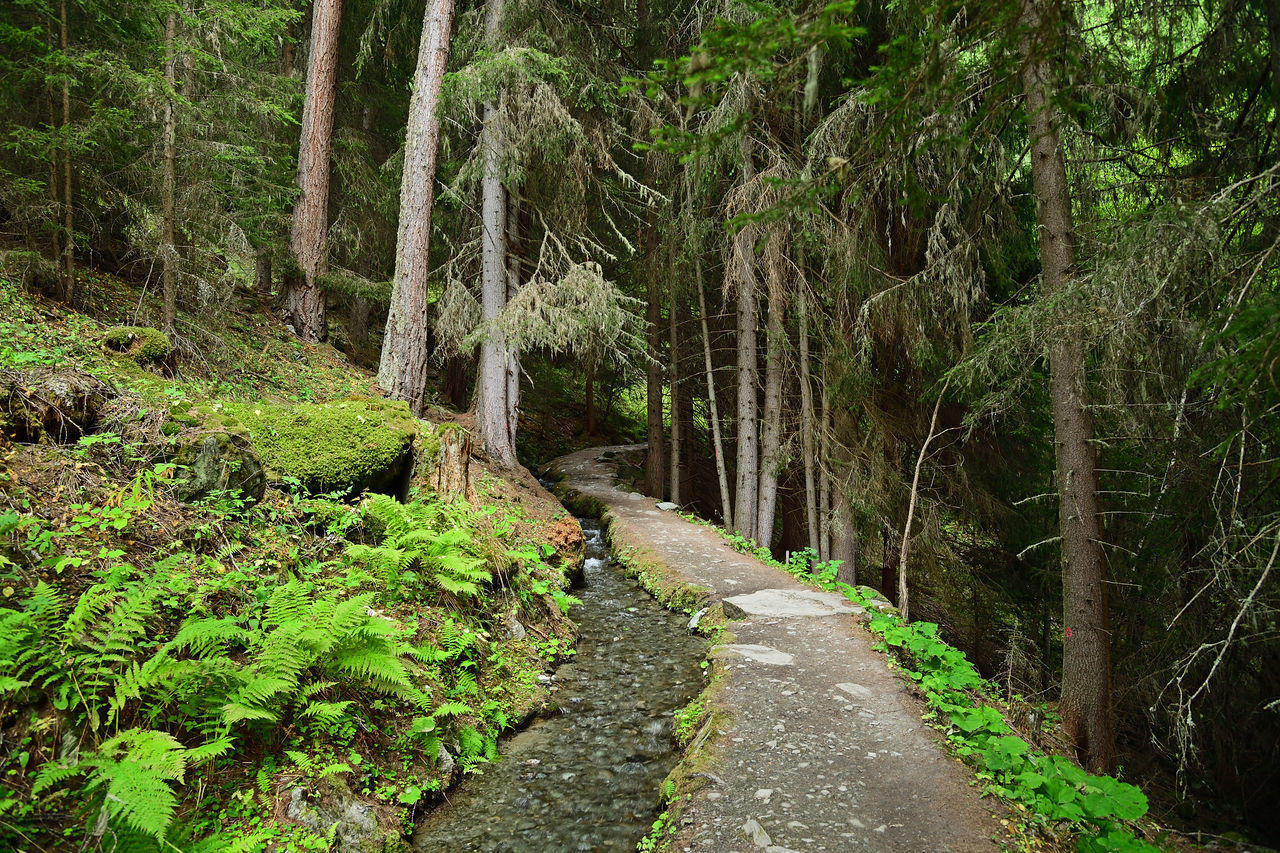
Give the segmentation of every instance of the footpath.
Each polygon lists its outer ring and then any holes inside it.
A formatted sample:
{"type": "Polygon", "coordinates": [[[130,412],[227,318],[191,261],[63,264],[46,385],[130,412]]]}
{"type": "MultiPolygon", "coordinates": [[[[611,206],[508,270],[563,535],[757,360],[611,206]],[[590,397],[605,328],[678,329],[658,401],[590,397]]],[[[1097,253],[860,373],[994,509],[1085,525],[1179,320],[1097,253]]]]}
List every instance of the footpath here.
{"type": "Polygon", "coordinates": [[[799,853],[811,851],[910,851],[914,853],[996,852],[1000,825],[988,802],[980,800],[967,767],[946,755],[938,735],[920,720],[924,709],[904,679],[887,668],[885,656],[871,649],[873,637],[859,622],[860,609],[838,595],[805,587],[783,572],[736,551],[714,531],[657,508],[652,499],[615,487],[613,463],[601,454],[634,448],[595,448],[566,456],[555,464],[566,485],[607,505],[614,517],[614,545],[639,549],[685,582],[710,589],[710,601],[737,607],[745,617],[728,625],[734,642],[715,647],[711,655],[726,677],[712,698],[720,715],[717,733],[699,747],[698,774],[705,782],[682,808],[672,850],[714,853],[799,853]]]}

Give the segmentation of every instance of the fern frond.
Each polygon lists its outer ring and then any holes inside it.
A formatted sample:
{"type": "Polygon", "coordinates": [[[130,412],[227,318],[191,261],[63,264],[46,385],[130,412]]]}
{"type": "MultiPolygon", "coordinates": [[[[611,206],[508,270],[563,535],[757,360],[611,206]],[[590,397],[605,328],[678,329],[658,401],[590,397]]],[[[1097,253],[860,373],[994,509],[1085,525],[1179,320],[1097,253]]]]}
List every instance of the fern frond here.
{"type": "Polygon", "coordinates": [[[455,717],[467,715],[474,713],[474,709],[470,706],[464,703],[457,701],[446,701],[437,707],[432,713],[432,718],[451,717],[455,717]]]}
{"type": "Polygon", "coordinates": [[[311,717],[326,723],[337,722],[347,717],[346,709],[351,705],[351,700],[336,702],[319,702],[309,704],[300,714],[304,717],[311,717]]]}

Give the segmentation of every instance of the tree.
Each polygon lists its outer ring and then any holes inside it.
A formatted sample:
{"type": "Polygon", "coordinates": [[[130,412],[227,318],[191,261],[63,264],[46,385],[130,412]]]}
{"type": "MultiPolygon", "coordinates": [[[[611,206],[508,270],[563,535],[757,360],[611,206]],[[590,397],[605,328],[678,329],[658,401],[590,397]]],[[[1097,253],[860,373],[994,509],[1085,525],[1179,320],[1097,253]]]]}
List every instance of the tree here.
{"type": "MultiPolygon", "coordinates": [[[[748,539],[758,539],[759,464],[758,409],[758,369],[754,227],[746,224],[734,238],[731,263],[736,291],[737,403],[737,460],[734,508],[734,531],[748,539]]],[[[749,186],[755,177],[752,143],[748,129],[743,129],[740,142],[742,186],[749,186]]]]}
{"type": "MultiPolygon", "coordinates": [[[[1061,711],[1064,724],[1083,763],[1099,772],[1109,772],[1114,762],[1110,693],[1110,636],[1096,479],[1096,465],[1084,344],[1077,325],[1069,325],[1049,344],[1050,394],[1053,417],[1063,584],[1064,640],[1061,711]]],[[[1024,0],[1022,25],[1025,29],[1023,80],[1031,146],[1030,155],[1036,206],[1043,298],[1051,302],[1066,293],[1076,272],[1075,230],[1057,106],[1056,68],[1050,51],[1059,41],[1058,32],[1064,9],[1056,3],[1042,11],[1039,0],[1024,0]]]]}
{"type": "MultiPolygon", "coordinates": [[[[484,102],[480,146],[483,157],[481,227],[482,282],[481,319],[485,325],[480,351],[476,408],[476,424],[481,446],[494,462],[503,468],[516,465],[515,426],[511,419],[510,382],[509,374],[514,366],[505,333],[497,321],[508,300],[507,215],[507,191],[502,182],[503,134],[501,115],[494,100],[490,99],[484,102]]],[[[490,50],[498,50],[503,24],[504,0],[487,0],[485,8],[485,38],[490,50]]]]}
{"type": "Polygon", "coordinates": [[[405,163],[402,180],[395,274],[379,370],[379,383],[391,397],[408,401],[414,414],[421,415],[425,405],[430,351],[428,337],[429,251],[440,126],[440,93],[448,62],[454,0],[431,0],[424,17],[405,142],[405,163]]]}
{"type": "Polygon", "coordinates": [[[164,75],[165,89],[163,113],[163,126],[162,243],[160,248],[163,286],[162,329],[172,335],[175,330],[179,261],[176,237],[175,213],[176,177],[176,102],[177,96],[176,67],[178,60],[176,45],[177,9],[170,9],[165,17],[164,34],[164,75]]]}
{"type": "Polygon", "coordinates": [[[299,337],[308,342],[318,342],[326,338],[326,294],[320,279],[328,270],[327,228],[328,224],[329,177],[337,75],[341,0],[314,0],[306,89],[300,130],[297,182],[300,194],[295,205],[290,243],[298,273],[286,277],[285,312],[299,337]]]}

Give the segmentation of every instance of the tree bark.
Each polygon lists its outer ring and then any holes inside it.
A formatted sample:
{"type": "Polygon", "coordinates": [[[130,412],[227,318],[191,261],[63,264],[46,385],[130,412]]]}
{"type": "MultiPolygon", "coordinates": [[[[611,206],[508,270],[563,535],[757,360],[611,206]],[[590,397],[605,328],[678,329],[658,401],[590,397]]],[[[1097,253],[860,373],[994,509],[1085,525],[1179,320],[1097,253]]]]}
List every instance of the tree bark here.
{"type": "Polygon", "coordinates": [[[596,359],[591,358],[585,366],[585,404],[586,436],[594,436],[596,432],[596,407],[595,403],[596,359]]]}
{"type": "MultiPolygon", "coordinates": [[[[836,574],[837,581],[853,585],[857,584],[857,545],[852,510],[851,497],[842,486],[850,476],[853,460],[852,452],[839,435],[833,435],[831,442],[836,464],[840,473],[840,485],[833,484],[831,494],[833,522],[831,526],[829,560],[841,561],[836,574]]],[[[846,428],[838,432],[845,435],[852,431],[852,417],[842,409],[841,422],[846,428]]]]}
{"type": "MultiPolygon", "coordinates": [[[[756,285],[754,263],[754,229],[748,224],[735,237],[736,262],[740,264],[736,311],[737,330],[737,465],[735,508],[735,532],[748,539],[757,539],[759,468],[758,441],[758,406],[757,395],[758,377],[757,352],[756,285]]],[[[749,182],[754,176],[750,136],[745,128],[742,133],[741,146],[743,183],[749,182]]]]}
{"type": "MultiPolygon", "coordinates": [[[[52,253],[50,261],[61,269],[62,261],[62,250],[59,230],[61,226],[59,219],[61,201],[59,182],[59,146],[56,142],[50,147],[48,189],[54,222],[51,232],[52,253]]],[[[46,68],[46,93],[49,116],[49,127],[51,134],[60,127],[55,103],[54,86],[54,77],[57,72],[52,59],[54,48],[54,28],[50,26],[45,29],[46,47],[51,60],[46,68]]],[[[56,289],[62,290],[62,277],[59,271],[56,289]]]]}
{"type": "MultiPolygon", "coordinates": [[[[63,159],[63,196],[62,203],[63,221],[62,298],[68,304],[73,304],[76,297],[74,223],[71,149],[70,144],[70,122],[71,118],[70,95],[70,83],[68,70],[64,67],[61,88],[62,114],[62,133],[61,144],[63,159]]],[[[69,51],[69,30],[68,7],[66,0],[60,2],[60,41],[64,65],[69,51]]]]}
{"type": "MultiPolygon", "coordinates": [[[[516,463],[514,436],[510,429],[507,395],[509,356],[505,335],[497,328],[496,319],[506,304],[508,288],[507,253],[507,208],[506,191],[502,182],[502,139],[501,115],[494,102],[486,101],[483,107],[483,124],[480,141],[484,167],[482,182],[482,296],[481,303],[485,334],[480,349],[476,422],[481,446],[493,462],[501,467],[514,467],[516,463]]],[[[486,36],[492,49],[496,49],[504,10],[504,0],[486,0],[486,36]]]]}
{"type": "Polygon", "coordinates": [[[699,301],[705,370],[708,394],[709,417],[720,492],[722,519],[725,529],[730,530],[734,529],[730,489],[728,480],[727,465],[722,440],[716,396],[711,345],[700,258],[695,258],[695,275],[699,301]]]}
{"type": "Polygon", "coordinates": [[[677,298],[673,288],[669,308],[669,344],[670,348],[669,369],[669,387],[671,434],[670,463],[670,501],[681,505],[681,445],[682,439],[680,415],[678,403],[680,382],[679,353],[676,310],[677,306],[677,298]]]}
{"type": "Polygon", "coordinates": [[[260,300],[265,302],[271,299],[273,287],[273,280],[272,257],[269,248],[264,246],[256,248],[255,257],[255,266],[254,289],[260,300]]]}
{"type": "Polygon", "coordinates": [[[781,426],[782,415],[783,357],[787,341],[784,324],[781,288],[776,283],[769,286],[768,315],[766,331],[766,361],[763,416],[761,429],[760,466],[758,482],[757,539],[766,547],[771,546],[774,533],[779,474],[782,463],[781,426]]]}
{"type": "Polygon", "coordinates": [[[454,408],[460,409],[466,408],[468,399],[467,390],[467,375],[471,359],[469,355],[455,355],[447,358],[444,367],[444,385],[443,392],[446,398],[454,408]]]}
{"type": "Polygon", "coordinates": [[[662,500],[665,484],[662,363],[659,359],[662,336],[660,325],[661,313],[661,295],[655,271],[648,268],[646,320],[648,355],[646,367],[647,415],[647,450],[645,476],[645,491],[651,496],[662,500]]]}
{"type": "Polygon", "coordinates": [[[465,429],[447,426],[438,431],[440,446],[435,469],[431,476],[431,483],[436,492],[446,500],[462,496],[470,499],[474,498],[469,469],[471,453],[471,434],[465,429]]]}
{"type": "MultiPolygon", "coordinates": [[[[508,303],[514,298],[522,283],[521,272],[521,258],[523,249],[522,234],[521,198],[518,191],[507,189],[508,210],[507,215],[507,286],[506,299],[508,303]]],[[[506,364],[506,409],[507,427],[513,448],[518,433],[520,354],[517,348],[509,346],[506,364]]]]}
{"type": "Polygon", "coordinates": [[[421,416],[425,410],[428,366],[430,358],[429,331],[429,250],[440,125],[439,97],[448,62],[454,0],[431,0],[425,12],[409,111],[402,182],[394,280],[379,367],[378,382],[390,397],[406,401],[414,415],[421,416]]]}
{"type": "Polygon", "coordinates": [[[810,373],[809,342],[809,315],[807,283],[801,281],[798,293],[801,411],[801,437],[805,490],[805,512],[808,547],[820,559],[821,548],[818,524],[818,508],[815,463],[815,435],[812,387],[810,373]]]}
{"type": "Polygon", "coordinates": [[[163,144],[162,215],[163,241],[160,248],[162,269],[162,330],[171,335],[175,332],[179,257],[176,244],[175,204],[176,186],[176,45],[177,11],[171,9],[165,18],[165,60],[164,71],[166,90],[163,112],[163,144]]]}
{"type": "MultiPolygon", "coordinates": [[[[1099,505],[1084,343],[1080,329],[1070,326],[1056,334],[1049,344],[1050,394],[1054,431],[1064,603],[1063,677],[1060,713],[1082,763],[1093,772],[1110,772],[1114,763],[1114,744],[1111,724],[1109,634],[1104,561],[1100,545],[1099,505]]],[[[1043,21],[1036,0],[1023,0],[1024,60],[1022,75],[1031,142],[1031,158],[1042,271],[1042,289],[1046,299],[1060,298],[1076,274],[1075,236],[1065,158],[1054,99],[1056,91],[1054,64],[1042,50],[1059,41],[1051,30],[1061,9],[1053,8],[1051,20],[1043,21]]]]}
{"type": "Polygon", "coordinates": [[[829,392],[827,384],[827,371],[825,363],[819,378],[821,414],[818,438],[819,444],[818,458],[820,462],[819,499],[819,560],[825,562],[831,560],[831,539],[830,530],[832,479],[831,474],[831,453],[830,446],[831,422],[829,392]]]}
{"type": "Polygon", "coordinates": [[[327,272],[327,218],[333,118],[337,70],[341,0],[314,0],[311,46],[308,61],[306,90],[301,125],[297,183],[301,193],[295,205],[290,244],[302,276],[292,275],[286,279],[286,313],[299,337],[308,342],[318,342],[326,337],[325,294],[317,279],[327,272]]]}

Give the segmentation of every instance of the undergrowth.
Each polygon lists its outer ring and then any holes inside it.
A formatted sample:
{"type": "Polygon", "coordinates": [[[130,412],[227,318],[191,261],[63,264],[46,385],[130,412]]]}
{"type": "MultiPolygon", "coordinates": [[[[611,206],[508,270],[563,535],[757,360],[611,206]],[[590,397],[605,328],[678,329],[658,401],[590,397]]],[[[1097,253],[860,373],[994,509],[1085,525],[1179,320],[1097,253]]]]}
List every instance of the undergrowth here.
{"type": "Polygon", "coordinates": [[[565,573],[534,520],[496,488],[484,489],[478,506],[417,491],[404,503],[380,496],[311,495],[296,487],[269,490],[257,504],[234,491],[216,493],[194,505],[178,501],[164,423],[205,400],[231,398],[342,399],[370,384],[331,352],[256,333],[269,325],[252,316],[234,318],[217,342],[186,325],[180,374],[161,375],[100,348],[105,326],[81,314],[45,308],[0,279],[0,366],[70,366],[97,373],[125,390],[120,409],[74,446],[14,445],[0,435],[0,850],[324,850],[335,842],[331,827],[304,827],[284,817],[299,789],[309,801],[341,790],[372,807],[394,850],[425,804],[461,772],[480,772],[496,754],[498,737],[540,702],[539,673],[571,651],[565,573]]]}
{"type": "Polygon", "coordinates": [[[1085,853],[1141,853],[1160,849],[1134,835],[1135,823],[1147,813],[1147,799],[1138,787],[1108,776],[1090,775],[1065,756],[1039,753],[1026,740],[1015,735],[998,708],[996,694],[961,652],[938,638],[935,623],[921,622],[904,623],[895,612],[876,612],[872,604],[878,595],[873,590],[839,585],[848,599],[868,609],[870,630],[881,638],[876,648],[897,654],[905,672],[922,691],[934,724],[944,732],[957,753],[974,767],[987,792],[1014,803],[1026,817],[1029,830],[1056,838],[1075,836],[1077,849],[1085,853]]]}

